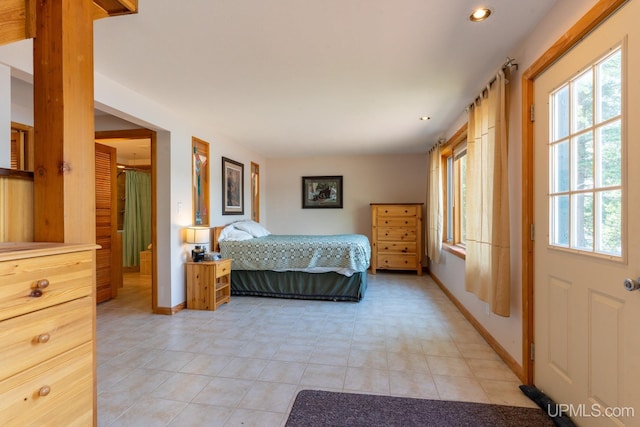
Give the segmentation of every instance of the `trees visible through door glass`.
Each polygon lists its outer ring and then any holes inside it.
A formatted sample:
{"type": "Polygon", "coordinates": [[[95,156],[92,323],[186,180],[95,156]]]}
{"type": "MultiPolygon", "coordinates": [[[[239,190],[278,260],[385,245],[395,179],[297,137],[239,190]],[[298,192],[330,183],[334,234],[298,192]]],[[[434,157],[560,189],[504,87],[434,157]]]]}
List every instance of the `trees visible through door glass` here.
{"type": "Polygon", "coordinates": [[[617,48],[610,54],[579,74],[550,95],[551,113],[549,159],[550,172],[549,197],[550,245],[586,252],[621,257],[623,249],[622,239],[623,217],[622,203],[624,191],[622,169],[623,162],[622,69],[622,48],[617,48]]]}

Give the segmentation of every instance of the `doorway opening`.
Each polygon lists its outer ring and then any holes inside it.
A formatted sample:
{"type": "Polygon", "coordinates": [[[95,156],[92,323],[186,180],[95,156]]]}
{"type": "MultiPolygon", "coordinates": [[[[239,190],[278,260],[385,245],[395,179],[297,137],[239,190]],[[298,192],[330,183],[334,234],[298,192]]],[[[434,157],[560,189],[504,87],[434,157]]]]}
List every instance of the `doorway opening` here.
{"type": "MultiPolygon", "coordinates": [[[[140,297],[134,298],[136,304],[147,305],[151,299],[151,311],[155,312],[157,305],[157,256],[154,250],[157,240],[157,214],[155,197],[156,181],[156,132],[148,129],[129,129],[112,131],[99,131],[95,133],[96,144],[104,145],[115,149],[117,161],[115,173],[116,195],[114,199],[116,218],[111,230],[115,236],[114,247],[116,255],[112,265],[115,271],[111,285],[114,296],[119,291],[136,294],[140,297]]],[[[100,269],[100,260],[98,259],[97,270],[100,269]]]]}

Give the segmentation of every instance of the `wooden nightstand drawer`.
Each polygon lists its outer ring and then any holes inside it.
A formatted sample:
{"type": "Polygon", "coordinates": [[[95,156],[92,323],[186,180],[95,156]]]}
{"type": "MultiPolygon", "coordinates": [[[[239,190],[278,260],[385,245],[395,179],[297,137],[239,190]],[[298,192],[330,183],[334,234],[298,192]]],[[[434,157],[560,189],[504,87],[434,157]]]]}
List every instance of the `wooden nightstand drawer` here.
{"type": "Polygon", "coordinates": [[[380,241],[378,244],[378,253],[396,253],[415,254],[417,246],[415,242],[396,242],[380,241]]]}
{"type": "Polygon", "coordinates": [[[409,241],[416,242],[416,229],[391,228],[385,227],[379,227],[377,235],[378,240],[385,241],[409,241]]]}
{"type": "Polygon", "coordinates": [[[214,277],[218,278],[226,276],[230,274],[231,270],[231,261],[230,259],[226,259],[224,260],[216,261],[217,265],[215,271],[216,269],[216,276],[214,277]]]}
{"type": "Polygon", "coordinates": [[[394,206],[385,206],[379,207],[378,212],[379,217],[393,216],[417,216],[418,210],[422,206],[408,206],[396,205],[394,206]]]}
{"type": "Polygon", "coordinates": [[[0,382],[0,425],[9,426],[43,425],[58,426],[89,426],[93,424],[93,343],[87,343],[0,382]]]}
{"type": "Polygon", "coordinates": [[[0,378],[6,378],[84,343],[92,341],[92,323],[87,321],[93,315],[93,301],[89,296],[80,299],[42,310],[16,317],[2,322],[0,332],[0,349],[2,349],[2,365],[0,369],[0,378]]]}
{"type": "Polygon", "coordinates": [[[6,319],[89,295],[93,290],[93,253],[88,251],[70,253],[30,258],[24,258],[0,263],[0,320],[6,319]]]}

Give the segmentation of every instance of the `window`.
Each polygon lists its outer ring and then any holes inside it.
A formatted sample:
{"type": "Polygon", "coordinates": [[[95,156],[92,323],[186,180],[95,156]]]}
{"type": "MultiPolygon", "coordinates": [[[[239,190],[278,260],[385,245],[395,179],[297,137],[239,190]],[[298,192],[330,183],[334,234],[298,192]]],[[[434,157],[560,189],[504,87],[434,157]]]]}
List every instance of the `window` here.
{"type": "Polygon", "coordinates": [[[451,148],[444,151],[444,160],[446,200],[446,214],[445,241],[450,244],[464,246],[466,241],[465,223],[466,219],[466,186],[465,181],[466,177],[467,157],[466,139],[451,148]]]}
{"type": "Polygon", "coordinates": [[[549,182],[549,244],[555,247],[571,249],[581,252],[621,257],[623,217],[622,142],[622,49],[618,48],[569,81],[550,95],[549,182]]]}

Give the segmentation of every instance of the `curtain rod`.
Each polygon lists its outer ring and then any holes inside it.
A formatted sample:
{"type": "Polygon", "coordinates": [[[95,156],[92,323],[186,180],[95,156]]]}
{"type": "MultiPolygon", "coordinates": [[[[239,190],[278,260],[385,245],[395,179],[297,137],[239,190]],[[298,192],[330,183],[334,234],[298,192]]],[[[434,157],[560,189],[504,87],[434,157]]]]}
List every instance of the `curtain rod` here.
{"type": "MultiPolygon", "coordinates": [[[[516,60],[507,56],[507,59],[505,63],[500,67],[500,71],[504,72],[511,68],[515,67],[516,71],[518,70],[518,63],[514,62],[516,60]]],[[[494,76],[487,84],[485,87],[490,86],[496,81],[497,77],[498,76],[494,76]]],[[[468,112],[470,107],[477,101],[479,97],[476,97],[473,102],[466,107],[465,106],[465,111],[468,112]]],[[[482,93],[486,90],[484,89],[483,89],[481,93],[482,93]]]]}
{"type": "MultiPolygon", "coordinates": [[[[516,60],[507,56],[507,60],[502,66],[500,69],[503,72],[514,67],[515,67],[516,71],[518,70],[518,64],[514,62],[516,60]]],[[[497,78],[498,77],[493,77],[489,82],[487,86],[489,86],[495,82],[497,78]]]]}

